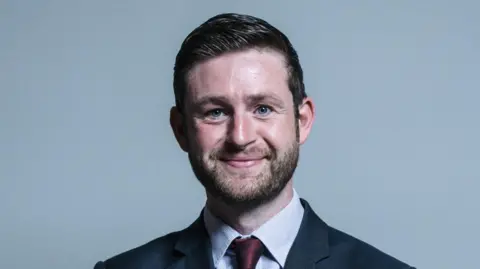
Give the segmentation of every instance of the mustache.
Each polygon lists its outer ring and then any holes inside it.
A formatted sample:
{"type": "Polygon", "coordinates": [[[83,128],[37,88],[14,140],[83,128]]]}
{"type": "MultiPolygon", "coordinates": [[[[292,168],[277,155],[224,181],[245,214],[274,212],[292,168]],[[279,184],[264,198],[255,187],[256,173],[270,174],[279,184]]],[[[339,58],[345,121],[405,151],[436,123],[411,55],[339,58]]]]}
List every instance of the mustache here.
{"type": "Polygon", "coordinates": [[[271,160],[274,156],[274,154],[270,149],[266,148],[261,148],[255,147],[247,149],[238,149],[240,148],[233,149],[229,147],[223,147],[211,153],[211,158],[218,160],[221,159],[229,159],[240,156],[252,158],[265,158],[271,160]]]}

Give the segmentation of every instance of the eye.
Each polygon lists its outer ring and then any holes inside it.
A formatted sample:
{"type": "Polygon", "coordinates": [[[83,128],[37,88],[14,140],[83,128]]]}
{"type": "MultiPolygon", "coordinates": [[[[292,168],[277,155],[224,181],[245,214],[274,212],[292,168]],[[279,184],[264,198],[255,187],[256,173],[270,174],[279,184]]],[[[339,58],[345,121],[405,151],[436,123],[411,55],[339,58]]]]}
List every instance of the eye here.
{"type": "Polygon", "coordinates": [[[271,113],[272,111],[272,110],[269,106],[263,105],[259,106],[256,110],[256,113],[262,116],[265,116],[271,113]]]}
{"type": "Polygon", "coordinates": [[[204,115],[207,117],[213,119],[217,119],[225,115],[225,113],[220,109],[212,109],[214,110],[210,110],[204,115]]]}

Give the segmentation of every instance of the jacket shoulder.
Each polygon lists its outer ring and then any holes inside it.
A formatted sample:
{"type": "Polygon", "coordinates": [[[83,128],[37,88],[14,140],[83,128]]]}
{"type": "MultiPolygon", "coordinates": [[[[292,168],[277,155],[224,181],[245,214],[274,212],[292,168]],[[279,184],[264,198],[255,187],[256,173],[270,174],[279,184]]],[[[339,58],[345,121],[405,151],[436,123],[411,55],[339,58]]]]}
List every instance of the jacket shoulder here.
{"type": "Polygon", "coordinates": [[[178,239],[181,232],[177,231],[165,235],[150,241],[144,244],[111,257],[104,261],[100,261],[95,264],[94,269],[125,269],[148,268],[163,268],[172,263],[176,259],[175,255],[174,246],[178,239]]]}
{"type": "Polygon", "coordinates": [[[345,268],[372,269],[412,269],[414,268],[396,258],[363,241],[335,228],[329,227],[329,237],[331,258],[335,260],[339,260],[340,263],[349,263],[345,268]],[[341,259],[344,262],[340,262],[341,259]]]}

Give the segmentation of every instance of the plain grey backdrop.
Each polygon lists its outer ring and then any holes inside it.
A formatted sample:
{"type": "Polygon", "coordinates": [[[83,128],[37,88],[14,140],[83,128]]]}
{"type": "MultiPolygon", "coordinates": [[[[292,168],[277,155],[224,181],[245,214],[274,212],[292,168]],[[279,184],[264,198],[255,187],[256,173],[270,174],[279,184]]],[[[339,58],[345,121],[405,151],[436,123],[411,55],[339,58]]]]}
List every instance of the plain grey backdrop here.
{"type": "Polygon", "coordinates": [[[479,83],[480,1],[403,0],[375,1],[213,1],[147,1],[51,1],[1,0],[0,5],[0,142],[0,268],[78,269],[91,268],[95,262],[144,243],[163,234],[184,228],[197,217],[204,203],[203,189],[193,176],[186,156],[177,146],[168,123],[168,112],[174,102],[172,80],[174,58],[184,37],[195,27],[208,18],[221,12],[242,12],[262,17],[285,32],[298,50],[304,68],[307,91],[317,103],[317,116],[311,138],[301,150],[300,165],[295,177],[295,188],[329,224],[368,242],[388,253],[419,268],[478,269],[480,213],[480,170],[479,83]]]}

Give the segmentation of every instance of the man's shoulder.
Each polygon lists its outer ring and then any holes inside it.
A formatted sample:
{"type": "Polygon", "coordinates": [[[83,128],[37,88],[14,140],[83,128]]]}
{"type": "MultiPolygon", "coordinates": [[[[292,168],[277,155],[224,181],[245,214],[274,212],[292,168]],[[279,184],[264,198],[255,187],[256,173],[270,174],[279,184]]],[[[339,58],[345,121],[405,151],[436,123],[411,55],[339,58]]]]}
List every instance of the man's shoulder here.
{"type": "Polygon", "coordinates": [[[380,250],[376,247],[338,229],[329,226],[328,230],[330,253],[330,258],[336,262],[347,263],[345,268],[357,268],[380,269],[388,268],[391,269],[412,269],[414,268],[396,258],[380,250]]]}
{"type": "Polygon", "coordinates": [[[146,243],[129,250],[125,251],[107,259],[107,260],[98,262],[93,269],[124,269],[147,268],[153,268],[153,266],[160,269],[172,263],[175,259],[174,250],[175,245],[182,231],[175,231],[157,238],[146,243]]]}

